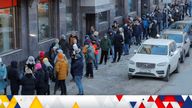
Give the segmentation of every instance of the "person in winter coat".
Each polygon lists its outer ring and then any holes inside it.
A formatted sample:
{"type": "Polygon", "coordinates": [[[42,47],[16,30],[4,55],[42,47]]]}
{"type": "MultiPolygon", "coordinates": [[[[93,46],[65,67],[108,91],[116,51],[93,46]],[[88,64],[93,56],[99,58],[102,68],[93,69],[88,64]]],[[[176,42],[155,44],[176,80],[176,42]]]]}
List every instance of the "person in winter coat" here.
{"type": "Polygon", "coordinates": [[[25,66],[25,72],[23,78],[22,77],[21,82],[22,88],[21,95],[34,95],[35,94],[36,80],[36,79],[32,71],[29,67],[25,66]]]}
{"type": "Polygon", "coordinates": [[[48,58],[44,58],[43,61],[43,65],[42,65],[44,72],[47,72],[45,73],[49,76],[47,76],[48,78],[48,82],[46,82],[46,89],[47,87],[46,91],[47,89],[46,94],[49,95],[50,95],[50,79],[53,81],[55,81],[54,69],[50,62],[49,62],[48,58]]]}
{"type": "Polygon", "coordinates": [[[55,70],[58,82],[58,84],[61,89],[61,95],[66,95],[67,93],[67,91],[65,81],[67,79],[68,73],[68,68],[69,68],[67,60],[65,59],[62,53],[59,53],[58,55],[58,59],[55,65],[55,70]]]}
{"type": "Polygon", "coordinates": [[[146,17],[145,15],[143,18],[143,22],[142,20],[143,24],[143,37],[144,39],[148,39],[148,33],[149,25],[149,21],[146,17]]]}
{"type": "Polygon", "coordinates": [[[129,25],[125,24],[123,28],[124,28],[124,55],[128,55],[129,53],[129,48],[132,34],[132,31],[129,25]]]}
{"type": "Polygon", "coordinates": [[[76,80],[73,78],[75,77],[74,74],[73,68],[72,68],[74,63],[77,59],[81,58],[82,55],[80,45],[78,45],[78,38],[73,36],[71,39],[70,47],[70,51],[71,63],[71,70],[70,71],[72,72],[70,72],[72,76],[72,78],[71,82],[76,80]]]}
{"type": "MultiPolygon", "coordinates": [[[[81,80],[82,80],[84,65],[83,58],[82,54],[79,55],[82,55],[78,58],[73,60],[73,65],[70,67],[72,68],[74,73],[73,72],[74,76],[75,82],[77,86],[79,91],[78,95],[84,95],[84,90],[83,85],[81,80]]],[[[81,51],[80,53],[82,53],[81,51]]]]}
{"type": "Polygon", "coordinates": [[[124,40],[123,42],[123,37],[120,32],[120,30],[118,30],[114,38],[114,49],[115,53],[114,58],[112,63],[115,63],[116,62],[117,54],[118,52],[118,57],[117,62],[119,62],[123,51],[123,44],[124,40]]]}
{"type": "Polygon", "coordinates": [[[109,28],[108,31],[107,35],[111,42],[111,47],[109,52],[108,53],[109,58],[110,56],[111,54],[112,56],[112,61],[114,58],[114,47],[113,42],[114,36],[115,34],[111,28],[109,28]]]}
{"type": "Polygon", "coordinates": [[[17,61],[12,61],[11,64],[10,68],[8,72],[8,79],[10,80],[10,84],[11,94],[14,95],[18,95],[20,82],[19,74],[18,69],[18,65],[17,61]]]}
{"type": "Polygon", "coordinates": [[[83,52],[85,56],[86,66],[86,72],[85,77],[93,79],[91,78],[95,77],[93,75],[93,65],[95,58],[94,53],[94,49],[91,42],[88,43],[87,42],[83,48],[83,52]]]}
{"type": "Polygon", "coordinates": [[[65,54],[68,59],[69,57],[69,44],[66,39],[66,36],[64,35],[62,35],[61,40],[60,38],[59,44],[61,48],[62,49],[64,54],[65,54]]]}
{"type": "Polygon", "coordinates": [[[100,64],[104,63],[103,62],[103,59],[106,60],[104,61],[106,65],[108,57],[108,52],[111,47],[111,42],[107,35],[105,35],[103,39],[101,41],[100,45],[101,49],[101,53],[100,64]]]}
{"type": "Polygon", "coordinates": [[[34,73],[36,80],[37,84],[36,82],[36,87],[37,95],[45,95],[47,90],[48,76],[49,75],[45,72],[43,70],[41,63],[37,63],[35,66],[35,72],[34,73]]]}
{"type": "Polygon", "coordinates": [[[55,39],[55,40],[51,45],[49,49],[49,59],[52,65],[54,65],[54,61],[56,54],[55,54],[57,49],[59,49],[60,48],[59,43],[59,39],[55,39]]]}
{"type": "Polygon", "coordinates": [[[95,60],[94,61],[94,65],[96,69],[97,71],[98,69],[98,63],[99,53],[99,49],[100,49],[97,43],[95,42],[97,41],[92,41],[92,45],[94,49],[95,60]]]}
{"type": "Polygon", "coordinates": [[[152,38],[156,38],[157,34],[157,24],[156,20],[153,20],[151,24],[150,25],[149,30],[150,28],[150,35],[152,38]]]}
{"type": "Polygon", "coordinates": [[[135,24],[133,26],[133,35],[136,39],[136,44],[139,45],[140,45],[141,41],[141,37],[142,29],[138,20],[135,20],[135,24]]]}
{"type": "Polygon", "coordinates": [[[33,72],[34,70],[35,62],[35,58],[33,56],[29,56],[26,62],[27,67],[29,67],[33,72]]]}
{"type": "Polygon", "coordinates": [[[4,91],[5,96],[7,93],[7,89],[6,91],[7,85],[7,69],[5,63],[4,65],[1,57],[0,60],[0,91],[4,91]]]}

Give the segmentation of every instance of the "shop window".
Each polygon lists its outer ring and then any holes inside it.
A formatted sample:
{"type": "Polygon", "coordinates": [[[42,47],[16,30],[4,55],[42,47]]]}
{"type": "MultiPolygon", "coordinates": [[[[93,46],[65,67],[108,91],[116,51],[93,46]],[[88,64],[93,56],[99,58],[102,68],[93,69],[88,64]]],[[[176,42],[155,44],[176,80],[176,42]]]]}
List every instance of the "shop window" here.
{"type": "Polygon", "coordinates": [[[50,30],[49,17],[49,4],[48,0],[38,0],[38,29],[39,33],[38,37],[39,41],[42,41],[47,39],[52,38],[50,30]]]}
{"type": "Polygon", "coordinates": [[[107,21],[108,18],[107,11],[103,12],[101,12],[97,15],[99,15],[99,22],[103,22],[107,21]]]}
{"type": "Polygon", "coordinates": [[[136,11],[137,7],[137,1],[135,0],[128,0],[128,12],[132,12],[136,11]]]}
{"type": "Polygon", "coordinates": [[[159,0],[155,0],[153,1],[154,5],[158,5],[159,4],[159,0]]]}
{"type": "Polygon", "coordinates": [[[16,13],[16,7],[12,7],[12,6],[16,6],[16,3],[14,4],[10,2],[9,4],[8,2],[4,4],[2,3],[1,2],[5,0],[2,0],[0,3],[0,53],[3,53],[14,50],[14,49],[18,48],[18,45],[16,41],[17,40],[16,31],[16,25],[17,25],[15,20],[17,15],[15,15],[16,13]]]}
{"type": "Polygon", "coordinates": [[[73,29],[72,15],[72,0],[66,0],[66,28],[67,32],[74,30],[73,29]]]}

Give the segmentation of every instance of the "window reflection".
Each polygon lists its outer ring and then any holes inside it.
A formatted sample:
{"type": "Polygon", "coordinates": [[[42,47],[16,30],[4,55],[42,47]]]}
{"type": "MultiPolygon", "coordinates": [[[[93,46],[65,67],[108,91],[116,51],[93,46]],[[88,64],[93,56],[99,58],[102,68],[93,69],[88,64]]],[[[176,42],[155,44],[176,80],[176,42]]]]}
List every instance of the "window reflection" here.
{"type": "Polygon", "coordinates": [[[48,0],[39,0],[38,7],[38,18],[39,32],[39,41],[40,41],[51,38],[50,32],[49,28],[50,30],[49,21],[49,5],[48,0]]]}
{"type": "MultiPolygon", "coordinates": [[[[6,8],[0,9],[0,53],[6,52],[8,51],[16,48],[16,47],[15,43],[16,44],[13,29],[14,31],[13,23],[14,21],[13,14],[11,6],[10,8],[6,8]]],[[[14,12],[14,9],[13,10],[14,12]]]]}

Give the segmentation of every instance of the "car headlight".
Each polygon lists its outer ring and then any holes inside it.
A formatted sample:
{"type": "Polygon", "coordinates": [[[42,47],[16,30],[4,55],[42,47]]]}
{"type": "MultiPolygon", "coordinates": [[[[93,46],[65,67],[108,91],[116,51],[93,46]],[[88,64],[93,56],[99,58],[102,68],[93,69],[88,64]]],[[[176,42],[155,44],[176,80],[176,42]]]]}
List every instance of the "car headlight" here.
{"type": "Polygon", "coordinates": [[[134,65],[135,65],[135,62],[131,60],[129,60],[129,64],[134,65]]]}
{"type": "Polygon", "coordinates": [[[160,62],[162,63],[158,63],[157,66],[166,66],[167,64],[167,62],[160,62]]]}

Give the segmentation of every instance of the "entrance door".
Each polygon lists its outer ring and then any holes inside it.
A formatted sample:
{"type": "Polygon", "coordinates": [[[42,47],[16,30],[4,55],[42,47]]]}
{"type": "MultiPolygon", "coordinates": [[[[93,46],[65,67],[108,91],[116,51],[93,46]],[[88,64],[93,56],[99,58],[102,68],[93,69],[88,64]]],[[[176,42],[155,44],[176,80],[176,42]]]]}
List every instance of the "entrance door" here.
{"type": "Polygon", "coordinates": [[[96,15],[94,14],[86,14],[86,33],[88,34],[90,31],[90,27],[93,26],[95,27],[95,23],[96,15]]]}

